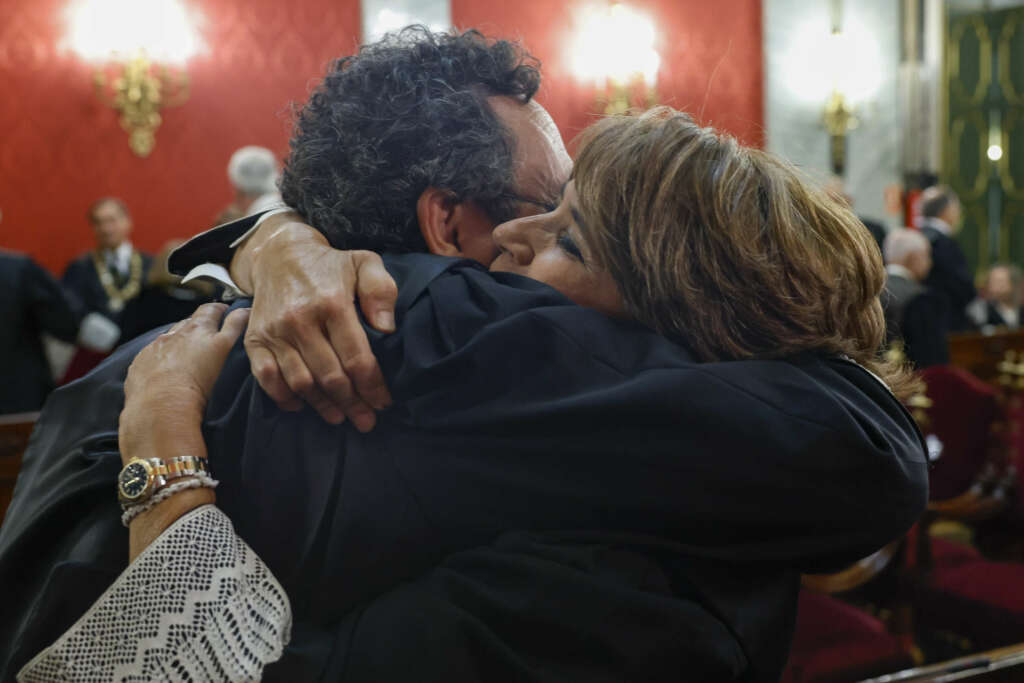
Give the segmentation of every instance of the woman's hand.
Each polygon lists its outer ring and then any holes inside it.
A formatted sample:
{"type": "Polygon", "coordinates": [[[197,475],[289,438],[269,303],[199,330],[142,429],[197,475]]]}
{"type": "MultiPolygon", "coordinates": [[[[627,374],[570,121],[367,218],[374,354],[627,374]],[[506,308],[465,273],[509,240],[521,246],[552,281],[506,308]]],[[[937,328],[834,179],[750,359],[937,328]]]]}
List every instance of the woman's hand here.
{"type": "Polygon", "coordinates": [[[319,232],[295,220],[294,214],[270,217],[235,255],[231,265],[232,276],[244,290],[254,293],[252,318],[244,340],[254,376],[267,394],[284,410],[299,410],[304,399],[327,421],[336,424],[348,419],[361,431],[369,431],[375,424],[375,411],[387,407],[392,400],[359,318],[356,300],[369,322],[382,332],[394,331],[394,307],[398,289],[377,255],[367,251],[340,251],[333,249],[319,232]]]}
{"type": "MultiPolygon", "coordinates": [[[[201,430],[202,415],[211,391],[230,350],[245,326],[250,312],[246,309],[235,310],[220,324],[226,308],[225,304],[205,304],[197,309],[191,317],[180,322],[141,351],[130,366],[125,384],[125,405],[119,421],[119,444],[123,463],[135,458],[157,457],[165,460],[180,455],[207,456],[201,430]]],[[[177,519],[199,506],[216,502],[211,488],[196,488],[180,491],[135,517],[130,524],[129,557],[131,561],[177,519]]]]}
{"type": "Polygon", "coordinates": [[[130,366],[125,384],[125,405],[120,417],[119,436],[122,459],[126,462],[133,457],[169,457],[182,454],[182,440],[195,441],[197,435],[200,444],[188,443],[192,450],[203,447],[199,428],[208,397],[230,350],[245,327],[250,313],[245,309],[234,310],[220,326],[226,308],[225,304],[205,304],[197,309],[192,316],[178,323],[168,332],[158,337],[138,354],[130,366]]]}

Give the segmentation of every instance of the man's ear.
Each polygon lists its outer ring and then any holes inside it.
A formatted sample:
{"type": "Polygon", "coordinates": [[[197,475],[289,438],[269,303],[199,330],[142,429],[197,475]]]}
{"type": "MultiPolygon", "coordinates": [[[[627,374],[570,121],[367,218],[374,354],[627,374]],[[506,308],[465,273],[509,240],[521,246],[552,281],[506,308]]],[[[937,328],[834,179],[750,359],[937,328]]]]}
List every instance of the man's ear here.
{"type": "Polygon", "coordinates": [[[433,187],[428,187],[421,194],[417,202],[416,210],[421,232],[430,253],[438,255],[458,257],[461,253],[455,222],[455,210],[458,205],[454,196],[448,191],[433,187]]]}
{"type": "Polygon", "coordinates": [[[494,247],[491,235],[495,223],[475,202],[469,201],[458,202],[450,191],[429,187],[420,196],[417,202],[417,215],[422,235],[430,253],[447,256],[470,258],[488,264],[494,257],[494,247]]]}

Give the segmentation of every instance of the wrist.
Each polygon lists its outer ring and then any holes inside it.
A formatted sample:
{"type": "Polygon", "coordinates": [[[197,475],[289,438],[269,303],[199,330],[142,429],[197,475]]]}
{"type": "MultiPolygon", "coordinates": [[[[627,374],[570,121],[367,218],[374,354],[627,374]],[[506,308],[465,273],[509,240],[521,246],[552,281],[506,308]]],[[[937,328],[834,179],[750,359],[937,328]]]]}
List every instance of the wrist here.
{"type": "Polygon", "coordinates": [[[216,495],[212,488],[195,488],[180,491],[133,518],[129,524],[130,554],[130,561],[135,559],[145,548],[178,519],[189,512],[203,505],[216,504],[216,495]]]}
{"type": "Polygon", "coordinates": [[[276,243],[284,239],[313,241],[322,240],[326,245],[326,240],[315,230],[303,224],[299,215],[292,210],[267,217],[251,235],[235,250],[229,269],[230,275],[240,289],[249,294],[253,294],[258,280],[258,262],[260,255],[275,249],[264,249],[272,241],[276,243]]]}
{"type": "Polygon", "coordinates": [[[186,400],[175,402],[149,400],[145,401],[128,401],[120,416],[119,427],[119,443],[123,464],[134,458],[145,458],[154,457],[164,459],[185,454],[206,457],[206,450],[201,429],[204,402],[186,400]]]}
{"type": "Polygon", "coordinates": [[[279,267],[289,259],[282,257],[289,252],[295,253],[294,261],[302,262],[309,253],[318,253],[322,250],[330,248],[330,244],[322,234],[309,226],[295,220],[295,214],[286,214],[281,216],[279,221],[260,227],[267,230],[262,239],[255,242],[251,248],[249,263],[248,278],[249,292],[255,294],[260,281],[274,282],[274,269],[279,267]]]}

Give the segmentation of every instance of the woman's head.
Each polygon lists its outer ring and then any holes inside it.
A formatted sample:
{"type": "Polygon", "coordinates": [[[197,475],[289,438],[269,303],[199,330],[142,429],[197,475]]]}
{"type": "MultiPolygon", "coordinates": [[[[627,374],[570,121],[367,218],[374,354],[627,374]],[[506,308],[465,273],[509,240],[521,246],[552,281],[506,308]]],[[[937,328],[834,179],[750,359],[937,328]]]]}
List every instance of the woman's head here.
{"type": "Polygon", "coordinates": [[[545,280],[581,304],[580,295],[564,285],[579,281],[585,298],[597,298],[606,312],[623,313],[690,347],[702,361],[778,357],[808,350],[845,354],[878,370],[875,360],[884,335],[884,321],[878,297],[885,280],[878,248],[867,230],[848,209],[805,180],[792,166],[763,151],[742,147],[734,139],[695,124],[688,115],[661,107],[640,116],[607,118],[583,133],[573,176],[558,212],[499,227],[494,235],[504,253],[495,266],[545,280]],[[546,258],[548,265],[560,259],[564,270],[576,276],[537,277],[546,258]]]}

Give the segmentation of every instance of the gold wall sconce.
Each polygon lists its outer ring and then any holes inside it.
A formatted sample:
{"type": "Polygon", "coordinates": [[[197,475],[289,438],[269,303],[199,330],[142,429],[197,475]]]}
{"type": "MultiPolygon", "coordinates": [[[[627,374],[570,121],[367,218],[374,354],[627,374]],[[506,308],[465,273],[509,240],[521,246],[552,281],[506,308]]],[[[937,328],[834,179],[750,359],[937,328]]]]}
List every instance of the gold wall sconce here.
{"type": "Polygon", "coordinates": [[[656,33],[653,21],[644,14],[623,3],[615,2],[583,9],[577,19],[575,33],[569,42],[569,60],[573,72],[580,81],[593,85],[597,93],[598,106],[607,114],[621,114],[633,107],[649,108],[658,102],[656,84],[661,59],[655,48],[656,33]]]}
{"type": "Polygon", "coordinates": [[[823,116],[823,123],[830,137],[830,157],[833,174],[841,176],[845,173],[846,159],[847,134],[859,125],[859,121],[855,114],[854,110],[842,92],[834,90],[826,101],[823,116]]]}
{"type": "Polygon", "coordinates": [[[160,109],[182,105],[187,101],[189,93],[189,79],[186,71],[174,72],[167,66],[155,67],[142,51],[136,57],[119,65],[119,72],[112,79],[105,70],[97,70],[94,79],[97,94],[100,99],[120,113],[120,124],[129,135],[129,146],[138,157],[148,157],[155,144],[155,134],[162,121],[160,109]]]}
{"type": "Polygon", "coordinates": [[[855,129],[871,125],[879,96],[892,69],[886,67],[877,34],[865,23],[860,4],[831,0],[831,2],[808,3],[808,16],[794,25],[791,35],[787,34],[785,47],[776,52],[779,62],[768,68],[774,80],[779,73],[778,81],[785,98],[771,98],[769,110],[780,112],[769,117],[794,117],[793,122],[807,128],[806,132],[794,131],[796,140],[807,135],[808,150],[814,149],[814,164],[829,168],[834,175],[843,176],[850,167],[852,155],[847,141],[855,129]],[[825,133],[811,144],[812,126],[825,133]]]}
{"type": "Polygon", "coordinates": [[[121,125],[129,135],[129,146],[138,157],[148,157],[155,145],[155,134],[162,121],[161,110],[184,104],[189,98],[190,82],[184,64],[202,48],[197,28],[198,21],[180,0],[76,0],[68,6],[68,28],[66,43],[74,53],[95,67],[94,84],[99,99],[119,112],[121,125]]]}

